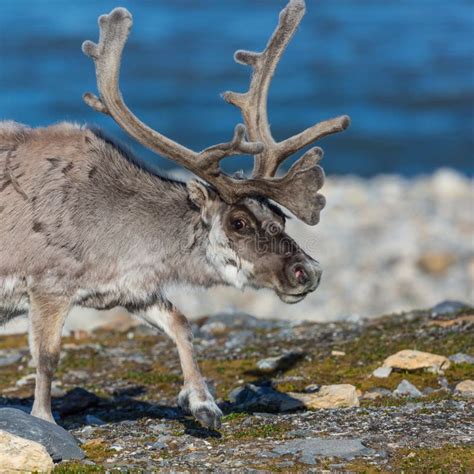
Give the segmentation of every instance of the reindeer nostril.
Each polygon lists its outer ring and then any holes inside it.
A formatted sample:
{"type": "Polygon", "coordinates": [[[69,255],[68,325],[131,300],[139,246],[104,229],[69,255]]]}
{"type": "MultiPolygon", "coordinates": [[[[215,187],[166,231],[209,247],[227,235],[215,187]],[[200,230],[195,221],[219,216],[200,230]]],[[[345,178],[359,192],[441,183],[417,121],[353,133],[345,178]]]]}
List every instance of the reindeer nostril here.
{"type": "Polygon", "coordinates": [[[309,279],[308,275],[306,271],[303,267],[297,265],[294,269],[294,274],[296,279],[298,283],[302,285],[306,283],[307,283],[308,279],[309,279]]]}

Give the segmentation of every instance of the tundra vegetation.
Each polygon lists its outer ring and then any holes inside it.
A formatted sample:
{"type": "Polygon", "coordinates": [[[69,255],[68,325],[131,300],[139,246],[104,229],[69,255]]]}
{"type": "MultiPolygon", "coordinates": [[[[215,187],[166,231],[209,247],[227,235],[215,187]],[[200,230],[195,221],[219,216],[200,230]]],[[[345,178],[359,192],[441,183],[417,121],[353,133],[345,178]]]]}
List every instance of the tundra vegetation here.
{"type": "MultiPolygon", "coordinates": [[[[244,314],[223,314],[203,318],[192,323],[198,360],[224,414],[221,430],[217,431],[204,429],[175,405],[175,395],[182,382],[177,350],[166,335],[156,336],[151,328],[133,322],[98,328],[91,332],[78,331],[65,338],[58,370],[58,381],[54,384],[53,411],[59,420],[79,441],[87,456],[86,460],[61,462],[55,466],[58,472],[84,471],[101,472],[117,469],[238,470],[245,468],[278,472],[296,471],[317,472],[321,470],[364,472],[471,472],[474,467],[472,440],[473,399],[455,389],[461,381],[474,380],[473,347],[474,309],[469,307],[440,315],[431,310],[415,311],[355,322],[321,323],[260,320],[244,314]],[[274,396],[285,395],[290,399],[301,394],[317,394],[317,386],[349,384],[355,387],[359,406],[319,409],[298,408],[284,412],[285,404],[274,403],[274,396]],[[444,371],[394,369],[386,379],[371,375],[389,357],[408,348],[452,358],[444,371]],[[359,440],[368,450],[351,459],[337,456],[311,455],[311,443],[298,450],[292,443],[320,440],[359,440]],[[250,386],[268,388],[266,399],[235,403],[235,392],[250,386]],[[272,371],[258,369],[262,361],[291,353],[298,355],[272,371]],[[405,380],[417,388],[422,395],[395,395],[396,388],[405,380]]],[[[34,380],[29,376],[27,339],[24,335],[0,337],[0,355],[21,355],[15,364],[0,366],[1,405],[31,407],[34,380]]]]}

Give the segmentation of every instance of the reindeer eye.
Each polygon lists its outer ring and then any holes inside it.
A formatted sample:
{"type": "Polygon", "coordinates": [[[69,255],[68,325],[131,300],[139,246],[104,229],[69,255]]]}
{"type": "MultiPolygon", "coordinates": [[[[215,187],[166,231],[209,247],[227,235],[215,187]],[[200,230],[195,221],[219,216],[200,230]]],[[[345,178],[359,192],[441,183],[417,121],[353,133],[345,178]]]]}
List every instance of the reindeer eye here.
{"type": "Polygon", "coordinates": [[[234,230],[239,231],[240,231],[246,228],[247,224],[246,223],[243,219],[233,219],[231,222],[231,226],[234,230]]]}

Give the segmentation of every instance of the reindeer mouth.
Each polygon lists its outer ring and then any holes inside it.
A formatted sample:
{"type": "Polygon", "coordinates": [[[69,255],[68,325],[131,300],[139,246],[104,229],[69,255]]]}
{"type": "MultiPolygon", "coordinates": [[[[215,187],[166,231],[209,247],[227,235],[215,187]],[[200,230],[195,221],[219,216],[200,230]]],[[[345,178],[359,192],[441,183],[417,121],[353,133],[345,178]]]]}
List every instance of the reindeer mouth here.
{"type": "Polygon", "coordinates": [[[278,292],[276,292],[278,296],[281,300],[282,301],[287,304],[294,304],[299,302],[305,298],[309,292],[305,292],[294,294],[289,294],[278,292]]]}

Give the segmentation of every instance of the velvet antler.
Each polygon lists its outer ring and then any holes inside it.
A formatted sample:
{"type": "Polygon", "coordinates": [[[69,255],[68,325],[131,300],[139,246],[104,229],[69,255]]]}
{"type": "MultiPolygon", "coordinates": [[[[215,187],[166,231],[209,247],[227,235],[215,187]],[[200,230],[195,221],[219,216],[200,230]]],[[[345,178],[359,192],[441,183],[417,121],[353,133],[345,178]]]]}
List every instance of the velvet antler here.
{"type": "Polygon", "coordinates": [[[191,150],[152,129],[138,119],[125,105],[119,87],[119,80],[121,56],[132,25],[132,16],[125,8],[116,8],[110,14],[99,17],[100,37],[98,45],[86,40],[83,45],[83,52],[93,59],[95,63],[99,97],[89,93],[84,94],[84,101],[95,110],[110,115],[122,129],[143,145],[186,168],[213,186],[226,202],[233,203],[246,196],[264,195],[285,207],[306,223],[315,225],[319,219],[319,212],[324,205],[324,198],[317,193],[324,181],[323,171],[317,164],[322,156],[322,150],[315,148],[304,154],[290,169],[286,175],[280,178],[274,177],[280,162],[303,147],[328,134],[343,130],[349,123],[348,117],[342,117],[318,124],[280,143],[276,143],[271,136],[267,119],[266,104],[269,84],[276,66],[304,13],[304,0],[292,0],[280,15],[280,22],[264,53],[236,52],[236,60],[255,68],[249,91],[245,94],[225,93],[224,98],[241,109],[246,126],[240,124],[236,126],[232,141],[212,146],[200,152],[191,150]],[[252,179],[236,179],[224,173],[220,167],[220,162],[224,157],[243,154],[255,155],[255,164],[252,179]],[[245,138],[247,133],[250,141],[245,138]]]}

